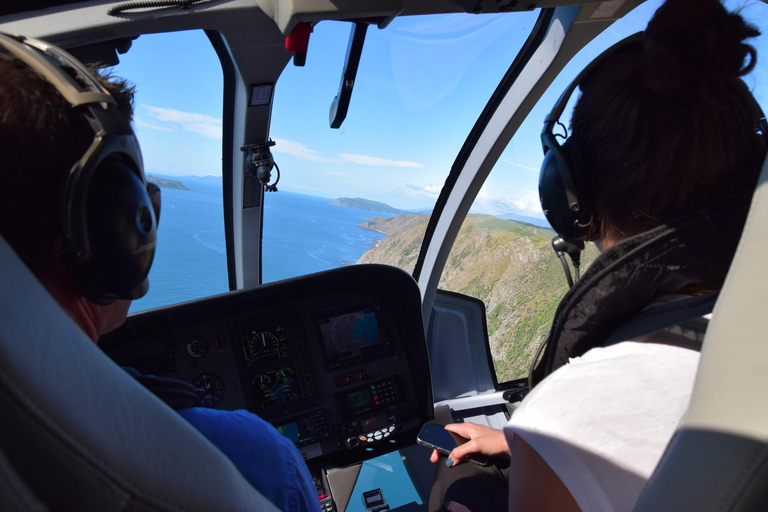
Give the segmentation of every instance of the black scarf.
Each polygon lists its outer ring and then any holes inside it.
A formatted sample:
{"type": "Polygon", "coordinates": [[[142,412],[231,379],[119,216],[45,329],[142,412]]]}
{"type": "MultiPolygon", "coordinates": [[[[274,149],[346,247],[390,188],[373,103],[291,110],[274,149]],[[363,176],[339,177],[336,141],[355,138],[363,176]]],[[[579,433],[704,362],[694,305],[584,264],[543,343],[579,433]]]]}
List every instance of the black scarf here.
{"type": "Polygon", "coordinates": [[[617,243],[595,260],[582,277],[566,294],[557,309],[543,356],[533,372],[534,383],[538,383],[547,375],[568,362],[569,358],[581,356],[589,350],[602,345],[614,331],[638,314],[646,306],[658,298],[676,293],[689,286],[702,285],[720,288],[724,280],[739,241],[750,204],[748,198],[730,202],[684,217],[617,243]]]}

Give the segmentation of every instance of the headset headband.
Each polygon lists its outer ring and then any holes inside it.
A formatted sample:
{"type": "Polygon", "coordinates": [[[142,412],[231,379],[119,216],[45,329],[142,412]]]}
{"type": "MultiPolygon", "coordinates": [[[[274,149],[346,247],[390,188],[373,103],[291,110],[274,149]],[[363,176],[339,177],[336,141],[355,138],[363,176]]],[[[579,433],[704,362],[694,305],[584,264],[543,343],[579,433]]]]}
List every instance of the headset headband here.
{"type": "Polygon", "coordinates": [[[620,48],[642,40],[644,32],[641,31],[633,34],[619,41],[604,51],[589,63],[573,80],[561,95],[550,112],[545,118],[545,124],[556,124],[566,107],[569,99],[575,90],[589,73],[609,56],[620,48]]]}
{"type": "Polygon", "coordinates": [[[68,53],[41,40],[22,36],[7,34],[0,32],[0,44],[11,53],[40,74],[55,87],[64,98],[74,107],[96,103],[116,104],[114,99],[104,87],[97,81],[93,77],[84,66],[68,53]],[[62,67],[68,67],[74,71],[76,79],[63,71],[62,67]],[[55,61],[59,65],[53,65],[48,59],[55,61]],[[47,58],[41,59],[38,54],[42,54],[47,58]]]}
{"type": "Polygon", "coordinates": [[[147,274],[154,254],[158,207],[149,196],[139,147],[129,122],[117,107],[117,102],[103,85],[76,59],[66,52],[44,41],[23,36],[0,33],[0,49],[5,49],[50,83],[67,102],[81,113],[93,131],[92,142],[84,154],[69,171],[65,181],[62,214],[62,233],[77,270],[77,279],[83,290],[96,303],[107,303],[116,298],[132,299],[142,296],[148,288],[147,274]],[[113,239],[119,235],[123,240],[113,239]]]}
{"type": "MultiPolygon", "coordinates": [[[[564,111],[570,98],[575,90],[581,83],[586,76],[609,56],[622,47],[642,40],[645,32],[641,31],[633,34],[619,41],[604,51],[589,63],[573,80],[563,92],[549,113],[545,118],[544,123],[552,127],[558,122],[564,111]]],[[[768,121],[760,106],[755,99],[756,110],[759,114],[758,124],[763,130],[764,134],[768,135],[768,121]]]]}

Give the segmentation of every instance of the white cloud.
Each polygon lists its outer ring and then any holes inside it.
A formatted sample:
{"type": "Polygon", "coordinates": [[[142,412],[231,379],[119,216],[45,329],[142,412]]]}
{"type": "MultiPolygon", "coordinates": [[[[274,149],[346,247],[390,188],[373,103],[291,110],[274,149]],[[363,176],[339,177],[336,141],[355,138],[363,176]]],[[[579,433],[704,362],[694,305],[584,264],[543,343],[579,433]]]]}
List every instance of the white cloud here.
{"type": "Polygon", "coordinates": [[[439,195],[442,189],[442,185],[437,184],[415,185],[406,183],[405,186],[406,190],[405,191],[406,195],[410,197],[423,198],[436,199],[439,195]]]}
{"type": "Polygon", "coordinates": [[[181,111],[174,109],[144,105],[139,105],[142,109],[152,120],[137,120],[137,125],[146,127],[152,129],[164,131],[172,131],[179,128],[183,130],[192,132],[207,138],[221,139],[222,123],[221,119],[205,114],[181,111]]]}
{"type": "Polygon", "coordinates": [[[203,123],[189,123],[183,127],[188,130],[199,134],[205,137],[209,138],[222,139],[222,129],[221,125],[217,126],[209,124],[203,123]]]}
{"type": "Polygon", "coordinates": [[[137,126],[154,130],[169,132],[174,130],[171,127],[160,125],[151,121],[144,120],[143,118],[135,117],[134,122],[137,126]]]}
{"type": "Polygon", "coordinates": [[[500,197],[494,194],[492,197],[488,190],[488,184],[487,181],[476,198],[472,208],[475,212],[485,213],[493,215],[501,215],[507,213],[515,213],[531,215],[541,217],[543,216],[537,192],[532,190],[520,188],[514,188],[507,190],[507,195],[500,197]]]}
{"type": "MultiPolygon", "coordinates": [[[[423,168],[424,166],[416,162],[401,160],[393,160],[370,156],[357,153],[342,153],[338,155],[342,158],[328,157],[298,141],[294,141],[277,137],[271,138],[277,144],[270,149],[275,153],[282,153],[291,155],[295,157],[315,162],[326,163],[346,163],[350,162],[362,165],[385,167],[394,167],[423,168]]],[[[326,171],[326,173],[331,174],[338,171],[326,171]]]]}
{"type": "Polygon", "coordinates": [[[502,205],[514,210],[524,211],[532,213],[541,214],[541,207],[537,196],[526,196],[520,197],[506,198],[497,201],[502,205]]]}
{"type": "Polygon", "coordinates": [[[340,156],[344,159],[358,164],[371,166],[394,167],[423,168],[424,165],[411,161],[397,160],[393,160],[376,157],[355,153],[341,153],[340,156]]]}
{"type": "Polygon", "coordinates": [[[524,169],[537,172],[541,169],[537,168],[523,165],[515,162],[508,158],[504,158],[502,161],[510,165],[518,167],[524,169]]]}
{"type": "Polygon", "coordinates": [[[309,148],[305,145],[299,142],[289,140],[276,137],[271,138],[277,144],[271,148],[271,152],[288,154],[293,156],[299,158],[315,162],[334,162],[339,163],[338,159],[329,158],[321,156],[316,150],[309,148]]]}

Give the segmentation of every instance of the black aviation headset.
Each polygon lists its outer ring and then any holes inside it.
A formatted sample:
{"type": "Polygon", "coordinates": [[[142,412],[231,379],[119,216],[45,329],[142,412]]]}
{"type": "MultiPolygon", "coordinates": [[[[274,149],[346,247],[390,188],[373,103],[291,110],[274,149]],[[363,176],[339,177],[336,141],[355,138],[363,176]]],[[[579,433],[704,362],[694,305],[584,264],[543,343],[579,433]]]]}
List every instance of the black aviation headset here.
{"type": "Polygon", "coordinates": [[[594,221],[594,216],[583,180],[581,151],[576,137],[570,136],[562,146],[558,140],[566,135],[555,134],[554,130],[558,125],[563,126],[559,120],[572,94],[587,75],[610,55],[619,49],[642,40],[642,32],[638,32],[618,42],[603,52],[581,71],[565,90],[545,119],[541,139],[544,157],[539,176],[539,198],[545,217],[555,231],[565,240],[583,249],[583,240],[587,239],[594,221]]]}
{"type": "Polygon", "coordinates": [[[83,156],[70,170],[66,179],[62,201],[62,231],[66,246],[65,256],[72,262],[77,282],[82,292],[92,301],[99,304],[108,304],[117,299],[135,299],[145,295],[149,286],[147,276],[155,254],[157,222],[160,210],[160,195],[158,186],[146,182],[140,150],[129,122],[119,110],[113,97],[75,58],[58,48],[43,41],[21,36],[0,33],[0,46],[19,59],[51,83],[68,103],[82,114],[94,131],[93,141],[83,156]]]}
{"type": "MultiPolygon", "coordinates": [[[[595,219],[588,192],[583,181],[583,163],[578,138],[571,135],[562,146],[558,140],[566,136],[553,133],[557,125],[564,127],[559,120],[571,96],[586,76],[607,58],[619,49],[642,41],[643,31],[629,36],[608,48],[583,69],[564,91],[545,119],[541,139],[544,157],[539,176],[539,197],[544,214],[551,226],[564,240],[559,242],[560,246],[553,239],[553,246],[558,254],[565,251],[565,246],[583,248],[583,240],[589,240],[595,219]]],[[[768,143],[768,125],[765,115],[752,95],[759,130],[768,143]]]]}

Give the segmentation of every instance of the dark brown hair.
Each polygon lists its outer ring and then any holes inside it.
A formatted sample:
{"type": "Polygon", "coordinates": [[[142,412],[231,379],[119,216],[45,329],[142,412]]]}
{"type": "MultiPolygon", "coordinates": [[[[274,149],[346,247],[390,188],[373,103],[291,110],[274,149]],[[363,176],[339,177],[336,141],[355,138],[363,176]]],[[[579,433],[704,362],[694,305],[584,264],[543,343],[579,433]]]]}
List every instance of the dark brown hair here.
{"type": "MultiPolygon", "coordinates": [[[[63,189],[68,172],[83,155],[93,140],[93,131],[80,111],[70,106],[51,84],[28,66],[9,54],[0,52],[0,167],[2,182],[0,189],[0,233],[28,265],[36,265],[51,252],[54,238],[61,233],[63,209],[63,189]]],[[[119,109],[130,121],[133,111],[133,87],[125,81],[102,75],[101,81],[117,101],[119,109]]]]}
{"type": "Polygon", "coordinates": [[[580,149],[584,182],[590,194],[597,221],[593,237],[623,238],[648,230],[674,218],[738,197],[749,197],[755,187],[765,149],[763,139],[757,133],[758,114],[755,101],[740,77],[753,69],[757,58],[755,50],[742,41],[760,34],[737,14],[727,12],[718,0],[667,0],[650,21],[642,42],[622,48],[594,69],[580,85],[582,93],[572,114],[571,127],[580,149]]]}

